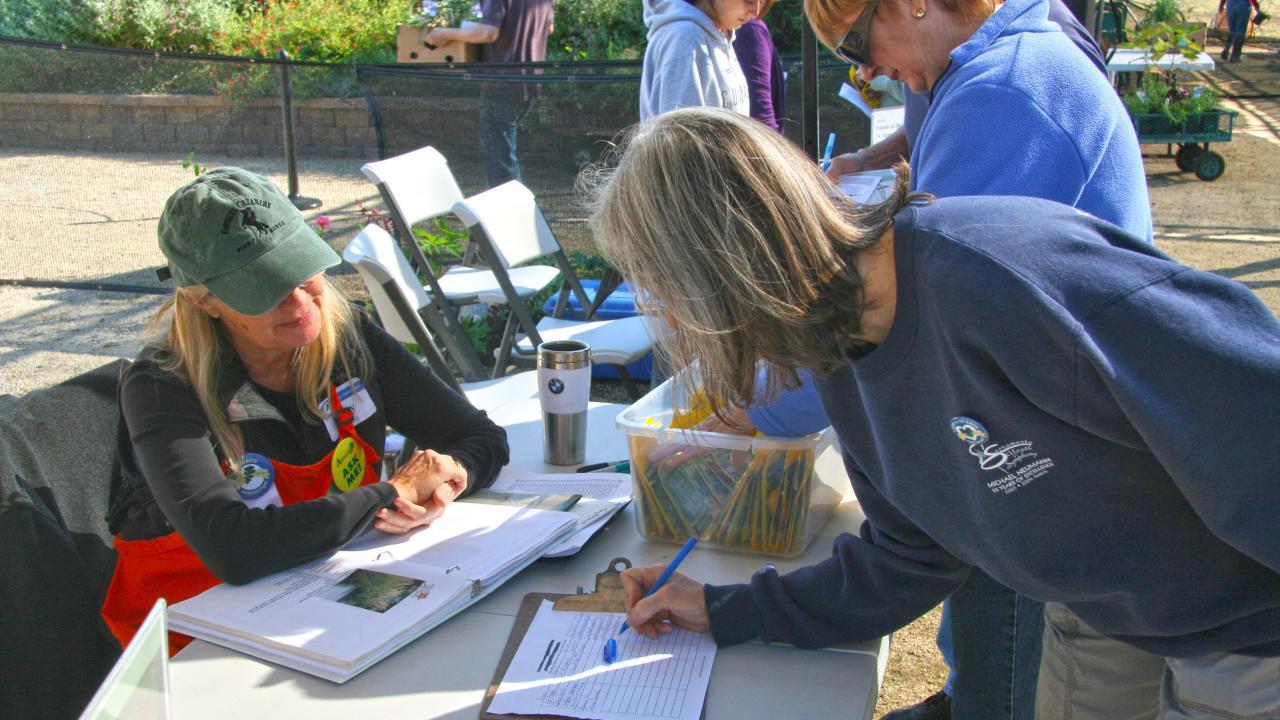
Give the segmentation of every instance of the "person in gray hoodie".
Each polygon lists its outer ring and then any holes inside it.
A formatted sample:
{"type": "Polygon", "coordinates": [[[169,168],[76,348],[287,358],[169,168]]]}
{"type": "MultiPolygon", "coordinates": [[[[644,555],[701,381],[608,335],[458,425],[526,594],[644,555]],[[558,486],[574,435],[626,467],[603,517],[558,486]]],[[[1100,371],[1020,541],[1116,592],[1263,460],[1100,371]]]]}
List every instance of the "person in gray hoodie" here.
{"type": "Polygon", "coordinates": [[[679,107],[710,106],[725,108],[745,115],[749,114],[748,87],[732,47],[734,31],[756,15],[760,0],[644,0],[644,21],[648,29],[640,92],[640,121],[679,107]]]}

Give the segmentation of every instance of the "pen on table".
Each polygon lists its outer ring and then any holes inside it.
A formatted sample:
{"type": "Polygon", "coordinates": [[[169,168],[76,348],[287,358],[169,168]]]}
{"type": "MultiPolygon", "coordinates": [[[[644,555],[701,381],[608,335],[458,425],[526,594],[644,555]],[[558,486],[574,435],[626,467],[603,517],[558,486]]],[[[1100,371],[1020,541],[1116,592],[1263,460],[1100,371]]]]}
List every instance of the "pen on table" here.
{"type": "Polygon", "coordinates": [[[613,462],[604,462],[585,465],[577,468],[575,472],[580,473],[585,473],[597,471],[628,473],[630,470],[630,461],[624,460],[613,462]]]}
{"type": "Polygon", "coordinates": [[[835,144],[836,136],[834,132],[829,134],[821,164],[821,170],[825,173],[828,169],[832,159],[835,144]]]}
{"type": "MultiPolygon", "coordinates": [[[[680,564],[697,543],[697,537],[690,537],[667,566],[656,581],[643,596],[647,597],[658,591],[676,571],[680,564]]],[[[606,643],[604,649],[604,661],[609,665],[617,659],[617,646],[616,639],[610,638],[606,643]]],[[[625,618],[617,634],[621,634],[627,630],[628,625],[625,618]]]]}

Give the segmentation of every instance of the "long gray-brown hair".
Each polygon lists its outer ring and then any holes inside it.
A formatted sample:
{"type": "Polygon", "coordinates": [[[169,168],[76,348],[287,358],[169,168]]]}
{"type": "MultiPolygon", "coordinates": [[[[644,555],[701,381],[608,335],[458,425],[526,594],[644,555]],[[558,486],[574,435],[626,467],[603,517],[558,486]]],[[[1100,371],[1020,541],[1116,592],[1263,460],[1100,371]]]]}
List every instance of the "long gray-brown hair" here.
{"type": "Polygon", "coordinates": [[[675,370],[698,364],[704,393],[718,415],[729,407],[749,405],[755,398],[757,362],[770,364],[768,390],[796,385],[800,367],[827,371],[844,361],[846,351],[858,344],[864,289],[856,267],[857,253],[875,244],[890,227],[893,215],[908,201],[906,165],[899,166],[898,185],[888,202],[859,207],[833,186],[813,161],[778,133],[749,118],[718,108],[689,108],[666,113],[628,131],[609,160],[584,172],[578,183],[592,205],[592,230],[605,256],[653,302],[652,312],[665,316],[673,331],[662,342],[675,370]]]}

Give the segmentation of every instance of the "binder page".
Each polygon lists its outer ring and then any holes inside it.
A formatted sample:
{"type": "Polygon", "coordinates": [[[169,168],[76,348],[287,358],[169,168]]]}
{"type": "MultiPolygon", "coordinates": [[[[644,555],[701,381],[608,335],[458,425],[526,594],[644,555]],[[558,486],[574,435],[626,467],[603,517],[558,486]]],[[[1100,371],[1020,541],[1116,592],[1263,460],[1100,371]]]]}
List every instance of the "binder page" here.
{"type": "Polygon", "coordinates": [[[657,640],[649,640],[630,630],[619,637],[617,633],[625,617],[623,613],[555,612],[550,601],[544,601],[518,648],[488,709],[493,714],[543,714],[602,720],[697,720],[701,714],[716,652],[711,635],[676,629],[657,640]],[[604,641],[617,637],[618,660],[607,666],[603,661],[604,641]]]}
{"type": "Polygon", "coordinates": [[[379,560],[393,559],[409,563],[441,567],[487,586],[495,579],[508,573],[513,568],[526,565],[553,544],[557,544],[576,530],[575,517],[563,512],[467,503],[451,503],[443,515],[429,526],[403,535],[393,535],[371,532],[349,543],[338,555],[379,560]]]}
{"type": "Polygon", "coordinates": [[[543,557],[561,557],[576,554],[596,532],[602,528],[632,498],[632,483],[630,474],[615,473],[538,474],[506,466],[491,486],[493,490],[540,494],[563,493],[579,494],[583,498],[571,511],[578,519],[578,531],[562,544],[547,551],[543,557]]]}

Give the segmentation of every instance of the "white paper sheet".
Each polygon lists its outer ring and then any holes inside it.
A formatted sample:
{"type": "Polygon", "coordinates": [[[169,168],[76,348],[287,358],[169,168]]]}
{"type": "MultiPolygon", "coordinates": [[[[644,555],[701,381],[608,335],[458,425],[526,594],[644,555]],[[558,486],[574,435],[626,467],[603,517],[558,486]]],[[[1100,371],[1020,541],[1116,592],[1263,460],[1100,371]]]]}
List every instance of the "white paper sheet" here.
{"type": "Polygon", "coordinates": [[[623,613],[553,612],[551,602],[544,601],[515,654],[488,710],[493,713],[546,714],[601,720],[697,720],[701,713],[717,649],[710,635],[676,629],[657,640],[649,640],[632,631],[616,636],[624,617],[623,613]],[[617,636],[620,658],[610,666],[601,659],[605,640],[617,636]]]}
{"type": "Polygon", "coordinates": [[[564,542],[548,551],[543,557],[562,557],[576,554],[595,533],[632,498],[632,483],[630,474],[611,473],[537,474],[509,467],[504,468],[491,486],[495,490],[538,494],[561,493],[579,494],[585,499],[604,501],[609,504],[585,503],[595,511],[587,519],[580,516],[579,530],[564,542]]]}

